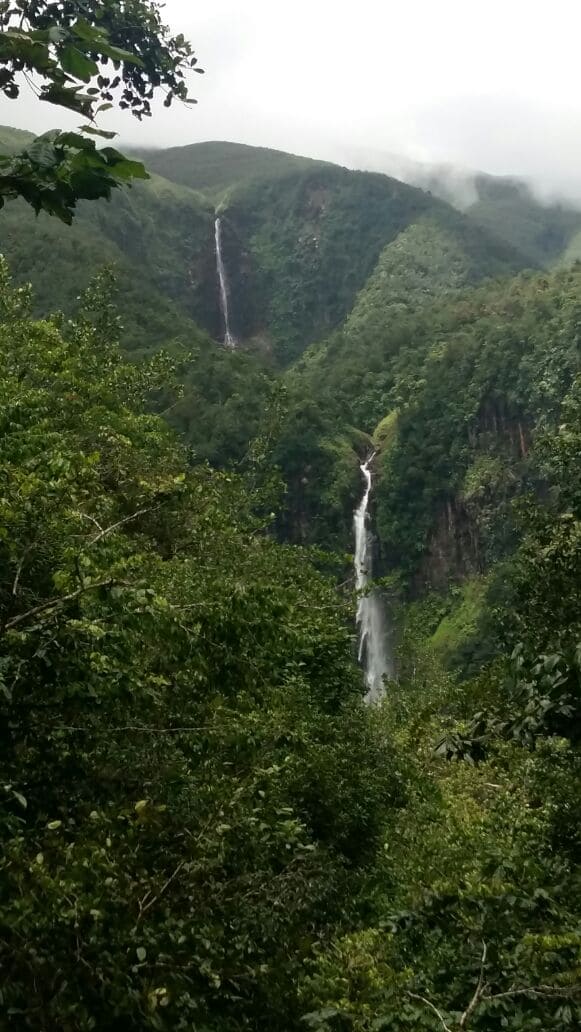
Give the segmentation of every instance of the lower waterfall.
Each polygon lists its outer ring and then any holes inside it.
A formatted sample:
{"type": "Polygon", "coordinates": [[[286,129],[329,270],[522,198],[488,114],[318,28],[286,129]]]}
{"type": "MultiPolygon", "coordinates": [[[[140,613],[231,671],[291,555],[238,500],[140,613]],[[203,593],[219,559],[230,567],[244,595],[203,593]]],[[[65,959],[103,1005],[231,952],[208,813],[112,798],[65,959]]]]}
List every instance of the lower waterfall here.
{"type": "Polygon", "coordinates": [[[382,699],[384,692],[384,677],[393,678],[393,665],[389,655],[387,639],[387,630],[384,609],[380,595],[374,588],[363,594],[372,578],[372,556],[373,536],[369,528],[369,502],[372,489],[372,474],[370,468],[375,452],[360,467],[365,483],[365,488],[362,500],[354,515],[355,549],[355,557],[354,561],[357,591],[360,592],[356,617],[359,634],[359,660],[363,665],[367,690],[366,701],[372,703],[382,699]]]}
{"type": "Polygon", "coordinates": [[[219,288],[220,306],[224,327],[224,343],[226,347],[233,349],[237,346],[230,327],[228,286],[226,272],[223,260],[221,241],[221,221],[219,217],[215,218],[215,245],[217,272],[219,288]]]}

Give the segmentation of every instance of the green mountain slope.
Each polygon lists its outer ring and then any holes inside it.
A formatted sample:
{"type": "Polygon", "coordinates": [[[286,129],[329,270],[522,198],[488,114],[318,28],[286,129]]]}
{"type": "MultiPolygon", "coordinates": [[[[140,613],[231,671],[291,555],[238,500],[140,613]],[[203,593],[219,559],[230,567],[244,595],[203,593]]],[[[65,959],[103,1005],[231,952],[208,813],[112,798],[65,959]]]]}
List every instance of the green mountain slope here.
{"type": "MultiPolygon", "coordinates": [[[[357,295],[370,277],[384,248],[412,226],[432,213],[440,226],[448,224],[452,233],[457,235],[468,266],[464,281],[509,274],[528,264],[520,254],[467,223],[448,206],[421,191],[380,175],[350,172],[337,166],[290,174],[275,181],[250,184],[232,193],[222,214],[225,257],[229,273],[234,329],[242,339],[258,335],[271,343],[278,359],[284,363],[294,360],[313,340],[322,339],[348,316],[357,295]]],[[[418,241],[419,261],[424,244],[420,233],[418,241]]]]}
{"type": "Polygon", "coordinates": [[[540,197],[526,180],[512,176],[499,176],[474,172],[449,164],[422,163],[397,155],[380,152],[359,152],[356,148],[351,155],[356,166],[391,175],[431,193],[470,216],[472,220],[522,253],[531,267],[551,267],[563,260],[566,264],[578,255],[578,245],[570,247],[571,241],[581,228],[581,206],[571,201],[549,201],[540,197]]]}
{"type": "Polygon", "coordinates": [[[110,204],[103,202],[81,204],[73,226],[69,228],[42,214],[37,218],[24,204],[12,202],[3,210],[0,222],[0,248],[8,259],[17,279],[33,283],[38,313],[59,309],[69,312],[79,294],[104,263],[115,263],[123,297],[122,314],[126,327],[125,344],[130,348],[149,349],[180,335],[188,337],[196,333],[195,323],[217,336],[219,330],[219,312],[215,286],[213,215],[211,208],[195,194],[154,176],[151,181],[115,194],[110,204]]]}
{"type": "Polygon", "coordinates": [[[230,288],[231,314],[235,335],[242,341],[255,338],[282,363],[292,362],[313,341],[323,338],[349,315],[358,293],[365,285],[385,247],[398,238],[398,250],[383,260],[392,266],[376,270],[376,283],[382,279],[380,308],[405,296],[408,308],[424,300],[425,290],[451,289],[487,278],[508,275],[529,265],[540,265],[537,257],[455,213],[450,205],[420,190],[383,175],[356,172],[267,149],[224,143],[207,143],[154,152],[139,152],[151,167],[175,181],[205,191],[219,203],[223,227],[223,247],[230,288]],[[405,238],[399,235],[430,215],[434,221],[431,234],[425,227],[405,238]],[[434,269],[434,260],[439,265],[441,276],[434,269]]]}
{"type": "MultiPolygon", "coordinates": [[[[518,261],[514,253],[447,206],[437,206],[402,231],[382,251],[373,272],[358,295],[343,325],[325,340],[310,347],[285,375],[290,407],[275,454],[288,486],[282,530],[293,540],[309,540],[343,549],[350,546],[352,514],[360,483],[359,463],[361,455],[372,451],[372,432],[398,403],[394,400],[415,375],[414,362],[421,368],[425,344],[441,332],[455,303],[462,309],[470,295],[468,289],[490,278],[494,291],[496,279],[507,281],[507,273],[518,261]]],[[[392,421],[388,420],[378,439],[391,435],[392,421]]]]}
{"type": "Polygon", "coordinates": [[[528,259],[531,266],[553,266],[566,255],[569,244],[581,228],[581,211],[569,205],[557,203],[543,203],[536,198],[527,183],[517,179],[486,176],[476,176],[475,184],[479,199],[466,210],[472,220],[502,240],[514,246],[528,259]]]}
{"type": "MultiPolygon", "coordinates": [[[[383,573],[395,576],[404,598],[422,598],[436,590],[459,615],[435,640],[447,646],[476,629],[481,604],[491,607],[481,578],[493,572],[493,590],[507,592],[501,565],[512,555],[522,535],[523,515],[535,499],[545,500],[549,491],[543,466],[544,445],[566,422],[566,399],[581,371],[581,265],[549,275],[528,273],[514,279],[446,293],[445,276],[430,299],[409,311],[402,302],[387,309],[364,307],[377,298],[379,273],[374,274],[341,332],[311,349],[287,376],[291,410],[277,449],[288,486],[285,531],[297,540],[333,541],[336,547],[349,547],[352,514],[361,486],[357,459],[376,449],[374,516],[383,573]],[[467,582],[466,595],[454,595],[454,585],[467,582]],[[352,456],[332,452],[342,440],[352,456]],[[527,506],[519,508],[517,499],[530,495],[527,506]]],[[[487,635],[480,629],[480,649],[487,648],[487,635]]]]}
{"type": "MultiPolygon", "coordinates": [[[[463,219],[450,206],[419,190],[382,175],[356,172],[267,149],[210,143],[141,154],[153,170],[165,173],[127,192],[118,192],[110,204],[83,205],[71,232],[41,216],[37,221],[20,205],[7,207],[0,226],[0,244],[19,280],[32,279],[39,313],[56,307],[69,311],[74,300],[104,261],[117,263],[126,308],[126,346],[145,351],[175,337],[193,336],[193,322],[219,340],[223,331],[216,278],[214,207],[219,202],[233,333],[244,346],[254,343],[279,364],[289,364],[314,341],[323,339],[346,319],[386,246],[427,216],[432,217],[437,243],[426,240],[426,231],[420,229],[401,242],[407,252],[403,280],[397,252],[392,258],[398,270],[389,274],[395,301],[404,291],[410,304],[422,299],[422,267],[438,250],[441,269],[449,269],[450,287],[513,273],[529,263],[529,259],[463,219]]],[[[5,146],[15,139],[5,130],[5,146]]]]}
{"type": "MultiPolygon", "coordinates": [[[[111,202],[81,202],[73,227],[66,227],[42,213],[38,218],[21,202],[7,203],[0,219],[0,247],[18,281],[32,281],[37,313],[42,314],[55,310],[72,311],[78,296],[105,263],[115,265],[123,300],[124,344],[131,349],[149,350],[180,336],[186,341],[200,338],[199,327],[215,337],[220,333],[220,314],[216,288],[213,205],[200,194],[154,174],[149,181],[114,193],[111,202]]],[[[30,133],[4,126],[0,128],[0,152],[9,153],[25,146],[34,137],[30,133]]]]}
{"type": "Polygon", "coordinates": [[[522,260],[512,249],[491,235],[475,226],[465,217],[442,205],[409,227],[384,248],[372,275],[359,295],[345,325],[347,337],[375,331],[382,322],[399,314],[413,311],[447,294],[489,278],[502,277],[520,267],[522,260]]]}
{"type": "Polygon", "coordinates": [[[177,183],[208,194],[214,198],[222,195],[230,188],[256,180],[273,179],[293,171],[305,170],[325,164],[311,159],[271,149],[227,142],[203,142],[164,150],[142,149],[136,151],[151,170],[177,183]]]}
{"type": "Polygon", "coordinates": [[[427,584],[441,588],[467,575],[483,573],[513,546],[516,532],[510,501],[521,490],[541,489],[539,471],[533,460],[536,435],[559,426],[561,404],[581,368],[578,332],[581,309],[581,267],[551,275],[520,277],[510,283],[485,287],[430,312],[431,324],[413,325],[400,337],[398,351],[386,358],[393,378],[385,398],[388,410],[398,410],[397,433],[383,456],[378,502],[378,527],[386,560],[402,569],[420,591],[427,584]]]}
{"type": "Polygon", "coordinates": [[[503,279],[518,267],[519,258],[510,250],[448,207],[441,205],[407,228],[383,249],[373,273],[357,296],[354,304],[342,327],[325,341],[310,348],[286,377],[293,391],[300,395],[314,391],[326,409],[339,408],[348,415],[349,422],[370,433],[389,408],[387,400],[393,384],[393,362],[412,327],[423,336],[429,335],[432,325],[437,333],[441,311],[446,312],[455,295],[487,279],[503,279]]]}

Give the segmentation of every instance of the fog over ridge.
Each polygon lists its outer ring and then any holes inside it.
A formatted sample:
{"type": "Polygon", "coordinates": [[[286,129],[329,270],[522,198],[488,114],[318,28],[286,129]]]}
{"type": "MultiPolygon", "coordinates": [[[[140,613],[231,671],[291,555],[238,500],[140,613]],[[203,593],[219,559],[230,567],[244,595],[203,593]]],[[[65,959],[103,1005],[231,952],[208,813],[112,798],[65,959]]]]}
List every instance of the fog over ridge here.
{"type": "MultiPolygon", "coordinates": [[[[115,110],[103,116],[103,126],[120,132],[120,141],[133,145],[165,147],[209,140],[230,140],[387,172],[392,168],[413,176],[413,163],[437,167],[468,204],[473,183],[472,170],[527,180],[540,199],[581,201],[581,88],[578,82],[578,41],[581,36],[581,8],[569,0],[554,0],[550,7],[539,0],[490,0],[486,7],[466,5],[465,0],[409,0],[405,6],[378,0],[360,0],[355,8],[339,0],[296,0],[290,8],[268,0],[216,0],[197,6],[189,0],[166,0],[164,19],[190,38],[206,75],[193,77],[192,90],[199,102],[193,110],[176,104],[169,112],[159,104],[152,119],[140,123],[115,110]]],[[[45,132],[49,113],[53,127],[75,128],[79,118],[39,103],[28,90],[17,103],[0,98],[0,123],[45,132]]]]}

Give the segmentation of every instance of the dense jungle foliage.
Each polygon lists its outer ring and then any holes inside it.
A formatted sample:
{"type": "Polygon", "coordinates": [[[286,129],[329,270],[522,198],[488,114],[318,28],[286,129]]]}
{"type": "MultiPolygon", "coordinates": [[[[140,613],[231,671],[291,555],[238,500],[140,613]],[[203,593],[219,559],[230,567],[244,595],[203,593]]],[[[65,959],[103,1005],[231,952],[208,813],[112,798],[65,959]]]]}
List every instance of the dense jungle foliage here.
{"type": "Polygon", "coordinates": [[[0,269],[0,681],[2,776],[0,780],[0,1029],[39,1032],[126,1030],[392,1032],[566,1032],[581,1025],[581,465],[581,267],[528,272],[517,241],[501,241],[443,203],[389,179],[281,160],[208,148],[198,183],[205,197],[157,178],[104,207],[92,205],[67,232],[45,219],[33,224],[17,203],[0,217],[16,276],[3,259],[0,269]],[[365,706],[355,641],[350,522],[362,488],[359,463],[375,450],[373,512],[381,586],[395,631],[397,676],[379,706],[365,706]],[[233,313],[250,337],[233,353],[219,346],[211,190],[221,197],[233,313]],[[113,259],[118,271],[93,274],[113,259]],[[54,248],[54,268],[40,259],[54,248]]]}
{"type": "Polygon", "coordinates": [[[228,197],[223,217],[229,268],[241,271],[230,280],[231,299],[240,324],[233,324],[243,338],[265,331],[278,361],[284,365],[297,358],[311,341],[320,339],[344,320],[374,269],[382,249],[429,214],[448,227],[469,266],[466,276],[469,281],[518,270],[525,264],[517,251],[487,236],[483,231],[465,222],[463,217],[427,194],[385,176],[352,172],[332,166],[243,185],[228,197]]]}
{"type": "Polygon", "coordinates": [[[31,320],[25,290],[12,291],[2,271],[2,641],[0,662],[3,716],[2,1003],[4,1016],[18,1028],[184,1027],[200,1022],[235,1027],[254,1016],[264,1028],[283,1020],[300,960],[352,910],[350,885],[377,844],[383,811],[399,805],[403,791],[383,734],[362,709],[344,601],[311,556],[271,542],[262,509],[271,500],[236,477],[189,466],[182,446],[159,418],[144,414],[145,401],[170,375],[167,360],[135,368],[119,359],[108,305],[92,292],[75,322],[31,320]]]}

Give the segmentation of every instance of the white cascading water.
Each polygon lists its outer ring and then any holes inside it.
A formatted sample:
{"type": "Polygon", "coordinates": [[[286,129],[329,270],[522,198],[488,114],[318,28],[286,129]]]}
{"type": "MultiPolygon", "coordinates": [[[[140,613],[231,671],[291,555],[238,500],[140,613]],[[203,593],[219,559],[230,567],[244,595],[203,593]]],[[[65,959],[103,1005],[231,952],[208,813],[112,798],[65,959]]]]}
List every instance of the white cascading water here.
{"type": "Polygon", "coordinates": [[[221,238],[222,234],[221,229],[221,221],[219,217],[215,218],[215,244],[217,271],[219,285],[220,305],[224,326],[224,343],[226,347],[233,349],[236,347],[236,342],[230,328],[229,307],[227,277],[222,255],[221,238]]]}
{"type": "Polygon", "coordinates": [[[363,664],[367,689],[366,702],[373,703],[381,699],[384,693],[384,677],[393,678],[393,668],[388,654],[385,619],[382,602],[377,590],[365,591],[372,577],[372,547],[373,539],[368,526],[368,515],[369,503],[372,487],[372,475],[370,467],[375,452],[360,467],[365,483],[365,491],[360,505],[354,514],[356,587],[359,594],[357,613],[357,624],[359,631],[359,661],[363,664]]]}

